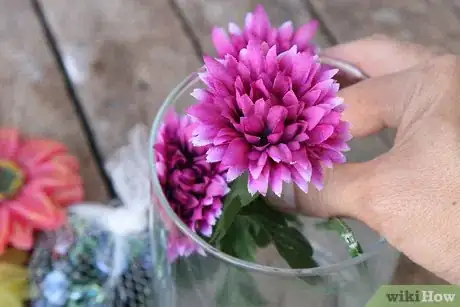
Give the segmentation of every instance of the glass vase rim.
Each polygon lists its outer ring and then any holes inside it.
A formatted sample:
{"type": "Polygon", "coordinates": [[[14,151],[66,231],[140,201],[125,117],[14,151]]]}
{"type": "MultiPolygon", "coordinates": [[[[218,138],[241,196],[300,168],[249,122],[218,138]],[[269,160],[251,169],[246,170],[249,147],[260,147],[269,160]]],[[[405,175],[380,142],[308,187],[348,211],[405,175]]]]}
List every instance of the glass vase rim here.
{"type": "MultiPolygon", "coordinates": [[[[156,170],[155,153],[154,145],[165,114],[174,103],[175,100],[194,84],[199,81],[199,73],[203,71],[203,67],[197,71],[190,74],[177,85],[172,90],[163,102],[154,119],[150,133],[149,140],[149,163],[151,174],[151,191],[156,197],[167,216],[181,232],[196,243],[206,254],[210,254],[219,260],[242,269],[259,273],[289,277],[304,276],[318,276],[330,274],[364,262],[374,256],[378,255],[380,251],[387,247],[386,240],[382,237],[371,245],[368,251],[357,257],[348,259],[332,264],[311,268],[303,268],[299,269],[275,267],[246,261],[229,255],[210,245],[197,234],[189,229],[172,209],[166,197],[163,192],[156,170]]],[[[350,74],[361,79],[366,79],[367,75],[358,68],[350,63],[320,55],[320,59],[323,63],[334,66],[343,72],[350,74]]]]}

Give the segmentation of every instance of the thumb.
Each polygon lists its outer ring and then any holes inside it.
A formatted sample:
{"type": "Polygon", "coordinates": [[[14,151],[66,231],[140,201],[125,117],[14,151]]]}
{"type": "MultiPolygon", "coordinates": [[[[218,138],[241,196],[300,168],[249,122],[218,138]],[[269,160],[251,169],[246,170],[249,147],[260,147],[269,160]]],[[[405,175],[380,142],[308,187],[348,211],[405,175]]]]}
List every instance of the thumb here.
{"type": "Polygon", "coordinates": [[[327,169],[325,173],[325,181],[324,188],[320,191],[310,185],[308,194],[298,188],[294,183],[284,184],[281,198],[270,191],[267,196],[271,204],[282,211],[287,212],[326,218],[333,216],[341,216],[359,219],[367,205],[370,203],[374,188],[372,187],[375,180],[376,168],[385,155],[383,155],[371,161],[356,163],[348,163],[336,166],[332,169],[327,169]]]}

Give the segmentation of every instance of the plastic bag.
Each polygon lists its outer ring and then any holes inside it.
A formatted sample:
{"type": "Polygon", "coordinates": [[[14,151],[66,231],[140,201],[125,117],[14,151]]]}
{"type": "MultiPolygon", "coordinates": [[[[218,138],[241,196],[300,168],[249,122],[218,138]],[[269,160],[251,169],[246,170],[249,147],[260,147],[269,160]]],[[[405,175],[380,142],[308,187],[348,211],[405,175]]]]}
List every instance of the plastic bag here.
{"type": "Polygon", "coordinates": [[[32,291],[32,306],[39,307],[81,306],[94,307],[124,306],[128,307],[155,306],[169,306],[171,287],[171,272],[166,256],[166,235],[163,228],[152,227],[152,218],[149,214],[150,197],[148,160],[144,157],[147,150],[147,135],[145,126],[136,126],[131,132],[129,145],[118,150],[108,162],[107,167],[121,202],[116,201],[114,207],[96,203],[77,204],[71,207],[67,224],[58,231],[43,233],[38,241],[29,265],[32,291]]]}

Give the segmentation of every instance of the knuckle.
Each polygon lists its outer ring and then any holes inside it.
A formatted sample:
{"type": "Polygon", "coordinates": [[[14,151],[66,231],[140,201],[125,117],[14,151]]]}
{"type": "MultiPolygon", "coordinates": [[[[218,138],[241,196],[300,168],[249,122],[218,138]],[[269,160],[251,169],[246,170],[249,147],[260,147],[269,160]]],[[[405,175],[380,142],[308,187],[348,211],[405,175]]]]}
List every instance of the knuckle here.
{"type": "Polygon", "coordinates": [[[427,66],[438,75],[442,75],[453,76],[458,74],[459,70],[460,58],[453,54],[446,53],[446,54],[437,55],[427,62],[427,66]]]}
{"type": "Polygon", "coordinates": [[[431,62],[435,65],[439,67],[443,67],[455,65],[458,63],[459,59],[457,55],[449,53],[446,53],[438,55],[431,60],[431,62]]]}
{"type": "Polygon", "coordinates": [[[439,94],[437,98],[440,98],[451,95],[458,91],[458,85],[460,81],[460,57],[449,53],[439,55],[435,56],[426,62],[424,66],[421,70],[422,74],[423,83],[429,87],[425,89],[430,89],[439,94]]]}

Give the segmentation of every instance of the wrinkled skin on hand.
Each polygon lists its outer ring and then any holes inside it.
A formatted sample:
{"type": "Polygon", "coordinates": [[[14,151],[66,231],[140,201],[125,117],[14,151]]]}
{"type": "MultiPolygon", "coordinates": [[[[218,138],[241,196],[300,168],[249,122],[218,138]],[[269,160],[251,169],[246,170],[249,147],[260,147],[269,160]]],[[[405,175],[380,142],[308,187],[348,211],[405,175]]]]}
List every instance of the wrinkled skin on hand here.
{"type": "Polygon", "coordinates": [[[378,232],[392,245],[404,253],[415,262],[451,283],[460,285],[460,57],[417,45],[403,43],[379,36],[337,46],[324,51],[325,55],[352,63],[364,71],[370,78],[345,88],[339,92],[348,107],[343,117],[352,123],[352,134],[356,137],[369,135],[387,127],[397,128],[394,146],[388,152],[370,161],[336,166],[327,176],[325,187],[320,193],[312,187],[307,195],[300,190],[296,191],[296,210],[304,214],[324,217],[343,216],[359,219],[378,232]]]}

